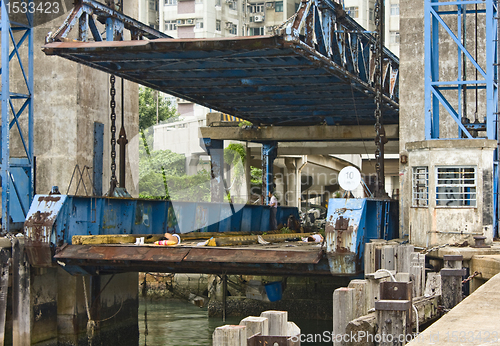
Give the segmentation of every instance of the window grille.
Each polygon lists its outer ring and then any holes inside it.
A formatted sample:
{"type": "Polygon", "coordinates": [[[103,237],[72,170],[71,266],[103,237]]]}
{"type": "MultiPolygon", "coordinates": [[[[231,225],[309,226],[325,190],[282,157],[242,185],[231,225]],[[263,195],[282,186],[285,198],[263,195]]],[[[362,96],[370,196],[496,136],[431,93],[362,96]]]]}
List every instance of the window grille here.
{"type": "Polygon", "coordinates": [[[466,167],[462,166],[452,167],[436,167],[436,206],[450,206],[454,207],[459,206],[472,207],[476,207],[476,197],[477,175],[476,167],[466,167]]]}
{"type": "Polygon", "coordinates": [[[413,167],[412,178],[412,207],[428,207],[429,192],[428,187],[429,176],[428,171],[428,167],[421,166],[419,167],[413,167]]]}

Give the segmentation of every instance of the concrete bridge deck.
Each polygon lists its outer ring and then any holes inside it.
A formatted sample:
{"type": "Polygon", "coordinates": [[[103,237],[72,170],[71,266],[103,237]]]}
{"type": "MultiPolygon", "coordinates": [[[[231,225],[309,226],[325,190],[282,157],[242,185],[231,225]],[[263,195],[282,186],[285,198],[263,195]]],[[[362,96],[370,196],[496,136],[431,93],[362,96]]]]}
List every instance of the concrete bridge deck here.
{"type": "Polygon", "coordinates": [[[414,340],[406,345],[412,346],[441,345],[500,345],[500,322],[498,318],[498,312],[500,309],[500,274],[497,274],[480,287],[454,308],[429,327],[414,340]]]}

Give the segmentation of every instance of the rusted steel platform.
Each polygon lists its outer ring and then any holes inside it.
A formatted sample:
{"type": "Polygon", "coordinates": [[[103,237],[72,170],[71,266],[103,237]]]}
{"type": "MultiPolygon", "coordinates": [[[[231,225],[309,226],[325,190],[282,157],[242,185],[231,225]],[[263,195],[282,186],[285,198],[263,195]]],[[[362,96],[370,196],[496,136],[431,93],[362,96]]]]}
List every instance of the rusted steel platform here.
{"type": "Polygon", "coordinates": [[[135,271],[148,272],[188,273],[227,274],[308,276],[331,275],[327,258],[320,244],[315,244],[296,242],[278,244],[231,247],[199,247],[188,245],[171,247],[148,245],[65,245],[54,257],[68,272],[87,274],[129,272],[135,271]]]}
{"type": "MultiPolygon", "coordinates": [[[[303,125],[322,124],[326,121],[331,125],[374,125],[374,115],[373,88],[368,80],[353,76],[344,68],[321,56],[313,49],[299,41],[289,41],[283,35],[228,38],[204,39],[170,39],[164,38],[146,41],[80,42],[52,42],[42,48],[47,55],[56,55],[205,106],[259,124],[303,125]]],[[[398,124],[398,102],[384,95],[384,124],[398,124]]],[[[391,87],[387,86],[387,90],[393,89],[396,82],[392,81],[391,87]]]]}

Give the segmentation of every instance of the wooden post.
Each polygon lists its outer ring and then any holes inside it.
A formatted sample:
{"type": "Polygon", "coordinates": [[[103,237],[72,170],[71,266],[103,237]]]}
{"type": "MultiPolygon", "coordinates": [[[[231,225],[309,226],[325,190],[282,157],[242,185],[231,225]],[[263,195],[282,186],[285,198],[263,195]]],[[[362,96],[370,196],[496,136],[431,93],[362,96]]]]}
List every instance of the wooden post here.
{"type": "MultiPolygon", "coordinates": [[[[341,335],[345,334],[346,327],[350,321],[354,319],[354,306],[353,308],[355,288],[347,288],[343,287],[335,290],[333,296],[333,335],[341,335]]],[[[340,345],[341,343],[334,341],[334,345],[340,345]]]]}
{"type": "Polygon", "coordinates": [[[12,258],[13,262],[12,269],[12,306],[13,328],[13,346],[23,346],[31,344],[31,317],[30,310],[31,305],[30,298],[30,266],[28,262],[27,257],[24,251],[24,244],[20,244],[19,239],[14,239],[12,246],[12,258]]]}
{"type": "Polygon", "coordinates": [[[451,309],[459,303],[462,299],[462,277],[464,274],[464,270],[462,267],[462,261],[463,257],[460,255],[446,255],[443,257],[444,261],[444,268],[440,270],[441,280],[442,302],[445,309],[451,309]]]}
{"type": "Polygon", "coordinates": [[[288,311],[277,311],[271,310],[267,311],[261,313],[261,317],[267,318],[269,321],[269,335],[274,336],[287,336],[288,326],[287,324],[288,320],[288,311]]]}
{"type": "Polygon", "coordinates": [[[0,249],[0,262],[1,266],[0,271],[0,346],[4,346],[5,334],[6,310],[7,306],[8,294],[9,268],[10,264],[10,251],[6,249],[0,249]]]}
{"type": "Polygon", "coordinates": [[[267,318],[263,317],[252,316],[248,316],[240,321],[240,325],[246,326],[247,330],[247,336],[249,337],[258,333],[261,335],[265,336],[269,335],[269,321],[267,318]]]}
{"type": "Polygon", "coordinates": [[[442,294],[441,291],[441,277],[439,273],[431,272],[430,271],[427,275],[426,285],[424,293],[424,296],[428,297],[436,295],[437,296],[442,294]]]}
{"type": "Polygon", "coordinates": [[[227,299],[227,276],[225,273],[222,277],[223,285],[222,287],[223,291],[222,303],[223,307],[222,308],[223,322],[227,321],[226,320],[227,299]]]}
{"type": "Polygon", "coordinates": [[[222,346],[247,346],[247,334],[246,327],[239,325],[224,325],[216,328],[212,336],[213,345],[222,346]]]}

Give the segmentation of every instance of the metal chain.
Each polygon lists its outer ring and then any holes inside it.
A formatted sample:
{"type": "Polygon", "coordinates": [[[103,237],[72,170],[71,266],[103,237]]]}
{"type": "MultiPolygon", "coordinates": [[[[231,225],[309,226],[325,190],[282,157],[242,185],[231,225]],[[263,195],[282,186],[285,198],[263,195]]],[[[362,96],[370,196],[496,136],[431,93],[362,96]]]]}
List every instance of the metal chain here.
{"type": "Polygon", "coordinates": [[[111,120],[111,182],[118,180],[116,178],[116,104],[115,97],[116,93],[115,84],[115,76],[111,74],[110,79],[110,94],[111,98],[110,102],[111,114],[110,116],[111,120]]]}
{"type": "Polygon", "coordinates": [[[419,253],[426,255],[431,252],[438,249],[448,246],[450,246],[450,244],[442,244],[444,245],[440,245],[429,248],[424,249],[419,253]]]}
{"type": "Polygon", "coordinates": [[[374,77],[375,99],[376,108],[374,113],[375,119],[375,130],[376,134],[375,139],[376,148],[375,153],[375,165],[377,177],[377,181],[376,196],[380,196],[384,189],[383,184],[384,184],[383,169],[383,156],[382,152],[383,148],[382,129],[381,119],[382,115],[381,109],[382,99],[382,87],[381,83],[382,67],[382,34],[383,22],[382,24],[381,2],[382,0],[377,0],[375,5],[374,12],[376,30],[374,34],[375,42],[373,51],[375,60],[374,69],[374,77]]]}
{"type": "Polygon", "coordinates": [[[475,277],[482,274],[481,272],[475,271],[475,272],[468,277],[468,278],[463,280],[462,283],[463,284],[467,283],[468,282],[474,278],[475,277]]]}

